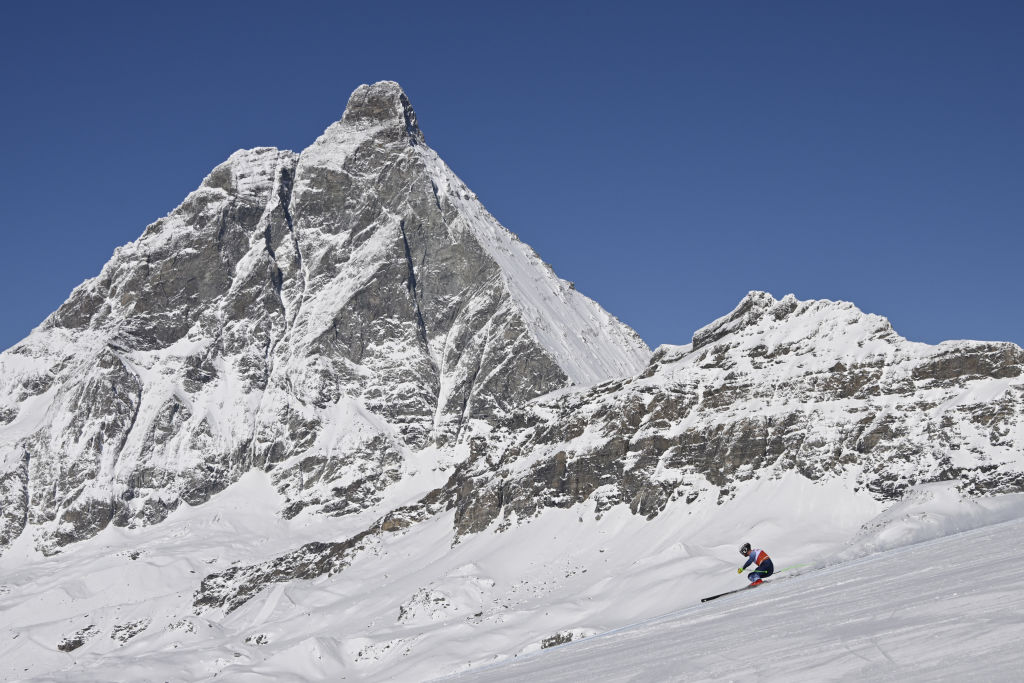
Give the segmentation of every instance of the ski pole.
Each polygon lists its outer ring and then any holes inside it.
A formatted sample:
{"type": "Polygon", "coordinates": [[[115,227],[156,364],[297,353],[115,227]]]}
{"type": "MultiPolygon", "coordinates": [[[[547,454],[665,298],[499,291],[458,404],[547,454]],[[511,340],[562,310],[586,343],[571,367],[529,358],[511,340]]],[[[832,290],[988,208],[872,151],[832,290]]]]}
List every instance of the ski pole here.
{"type": "MultiPolygon", "coordinates": [[[[774,573],[778,573],[802,567],[808,566],[808,563],[793,565],[774,571],[774,573]]],[[[751,573],[766,573],[766,570],[751,570],[751,573]]]]}

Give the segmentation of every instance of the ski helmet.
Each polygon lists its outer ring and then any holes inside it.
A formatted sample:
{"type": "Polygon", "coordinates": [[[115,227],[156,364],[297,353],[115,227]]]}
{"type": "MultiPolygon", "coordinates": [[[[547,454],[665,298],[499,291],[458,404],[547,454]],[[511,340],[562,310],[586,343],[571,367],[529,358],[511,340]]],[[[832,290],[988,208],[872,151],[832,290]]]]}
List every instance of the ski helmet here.
{"type": "Polygon", "coordinates": [[[751,545],[748,543],[744,543],[741,547],[740,549],[740,553],[745,556],[749,554],[751,550],[751,545]]]}

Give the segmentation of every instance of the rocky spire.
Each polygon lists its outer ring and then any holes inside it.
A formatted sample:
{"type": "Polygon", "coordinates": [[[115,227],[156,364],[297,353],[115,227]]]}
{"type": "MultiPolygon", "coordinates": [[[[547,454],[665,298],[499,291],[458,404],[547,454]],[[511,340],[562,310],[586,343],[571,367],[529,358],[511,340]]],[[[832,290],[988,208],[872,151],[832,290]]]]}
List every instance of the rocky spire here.
{"type": "Polygon", "coordinates": [[[355,127],[385,128],[396,136],[406,136],[411,144],[424,144],[423,135],[418,126],[416,115],[407,96],[398,83],[391,81],[381,81],[371,85],[361,85],[351,94],[342,119],[342,123],[355,127]]]}

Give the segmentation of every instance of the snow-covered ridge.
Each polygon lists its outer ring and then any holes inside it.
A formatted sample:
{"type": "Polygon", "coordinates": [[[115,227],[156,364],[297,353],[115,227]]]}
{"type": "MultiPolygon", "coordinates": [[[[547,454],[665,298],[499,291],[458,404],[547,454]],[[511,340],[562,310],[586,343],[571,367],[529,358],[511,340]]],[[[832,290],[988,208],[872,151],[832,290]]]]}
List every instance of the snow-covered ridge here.
{"type": "Polygon", "coordinates": [[[847,302],[777,300],[765,293],[753,293],[732,313],[703,330],[693,345],[659,348],[641,375],[579,391],[560,392],[530,404],[503,429],[488,435],[490,457],[466,465],[477,485],[456,501],[458,529],[475,532],[498,520],[528,518],[548,506],[594,499],[601,508],[627,502],[636,513],[655,517],[677,500],[729,499],[738,483],[763,476],[767,468],[794,469],[813,479],[845,478],[882,499],[896,500],[910,487],[921,482],[955,480],[964,491],[1013,492],[1024,488],[1024,351],[1010,343],[952,342],[934,346],[910,342],[896,334],[884,318],[865,314],[847,302]]]}
{"type": "MultiPolygon", "coordinates": [[[[737,306],[733,311],[694,332],[692,346],[694,350],[712,343],[728,335],[750,329],[748,335],[759,334],[769,328],[780,328],[785,326],[791,336],[805,338],[811,336],[814,329],[824,326],[843,327],[854,325],[855,329],[844,332],[845,337],[855,336],[864,341],[872,339],[883,339],[897,336],[886,318],[875,315],[862,313],[852,302],[817,300],[802,302],[790,293],[781,300],[776,300],[771,294],[761,291],[751,291],[737,306]],[[802,318],[801,324],[793,324],[796,318],[802,318]]],[[[835,348],[826,346],[831,352],[835,348]]]]}
{"type": "Polygon", "coordinates": [[[500,265],[503,278],[532,332],[544,348],[550,352],[575,385],[587,386],[610,379],[635,374],[643,368],[650,356],[650,350],[637,334],[567,282],[557,277],[550,267],[537,256],[536,252],[499,223],[432,149],[425,149],[420,153],[439,196],[459,209],[458,219],[451,229],[467,231],[475,237],[490,257],[500,265]]]}
{"type": "Polygon", "coordinates": [[[293,166],[298,156],[293,152],[270,147],[237,150],[224,162],[216,167],[204,180],[200,187],[218,189],[233,194],[251,197],[266,201],[278,178],[280,168],[282,164],[293,166]]]}
{"type": "MultiPolygon", "coordinates": [[[[730,371],[747,373],[777,365],[778,372],[798,373],[824,372],[840,366],[853,366],[873,363],[886,366],[889,374],[899,374],[901,364],[907,364],[906,374],[930,359],[937,362],[954,354],[993,354],[997,365],[1002,357],[1007,364],[1005,370],[989,369],[1009,377],[1018,377],[1013,364],[1023,353],[1019,346],[1009,342],[946,341],[936,345],[910,341],[898,334],[885,317],[862,312],[852,302],[823,300],[799,301],[791,293],[778,301],[767,292],[750,292],[733,311],[695,332],[692,346],[660,348],[655,358],[668,362],[705,362],[710,358],[728,354],[730,371]]],[[[984,368],[978,367],[979,375],[986,375],[984,368]]]]}
{"type": "MultiPolygon", "coordinates": [[[[307,183],[317,176],[317,168],[344,174],[356,173],[348,159],[362,147],[398,144],[400,156],[410,154],[424,164],[438,205],[455,210],[444,218],[451,240],[475,239],[499,268],[502,281],[509,290],[531,333],[575,385],[587,385],[638,372],[646,363],[651,352],[637,334],[554,274],[532,249],[500,224],[431,148],[425,145],[409,100],[395,82],[384,82],[369,86],[361,86],[352,95],[344,117],[330,126],[316,142],[300,154],[295,193],[318,192],[307,183]]],[[[397,224],[403,219],[398,213],[390,219],[397,224]]],[[[339,295],[351,296],[351,288],[339,295]]]]}

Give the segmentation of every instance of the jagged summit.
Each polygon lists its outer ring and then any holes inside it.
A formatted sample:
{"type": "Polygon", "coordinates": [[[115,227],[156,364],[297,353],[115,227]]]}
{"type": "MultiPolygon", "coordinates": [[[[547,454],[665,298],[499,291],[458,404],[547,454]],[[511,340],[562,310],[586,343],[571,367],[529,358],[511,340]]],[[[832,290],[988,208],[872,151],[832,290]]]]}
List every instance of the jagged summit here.
{"type": "MultiPolygon", "coordinates": [[[[352,93],[341,119],[330,125],[314,143],[302,152],[300,163],[301,169],[316,167],[347,173],[356,170],[348,160],[363,147],[363,154],[369,154],[372,150],[364,146],[371,140],[378,146],[397,145],[391,154],[401,154],[405,146],[425,146],[424,137],[418,126],[416,115],[405,93],[397,83],[390,81],[383,81],[372,85],[361,85],[352,93]]],[[[299,176],[305,175],[300,171],[299,176]]]]}
{"type": "Polygon", "coordinates": [[[358,87],[351,95],[342,118],[343,122],[352,126],[383,127],[404,133],[412,143],[424,143],[423,135],[418,126],[415,112],[406,94],[398,83],[391,81],[381,81],[370,85],[365,84],[358,87]]]}
{"type": "Polygon", "coordinates": [[[692,344],[695,350],[756,321],[778,303],[771,294],[761,291],[751,291],[741,301],[734,310],[725,316],[719,318],[693,333],[692,344]]]}
{"type": "Polygon", "coordinates": [[[856,327],[849,334],[856,336],[862,342],[896,335],[888,319],[881,316],[863,313],[852,302],[824,300],[799,301],[792,293],[777,301],[770,293],[762,291],[750,291],[740,302],[734,310],[694,332],[692,340],[692,347],[694,351],[713,343],[731,334],[749,331],[750,335],[763,334],[769,329],[787,328],[788,336],[818,334],[823,327],[856,327]]]}

